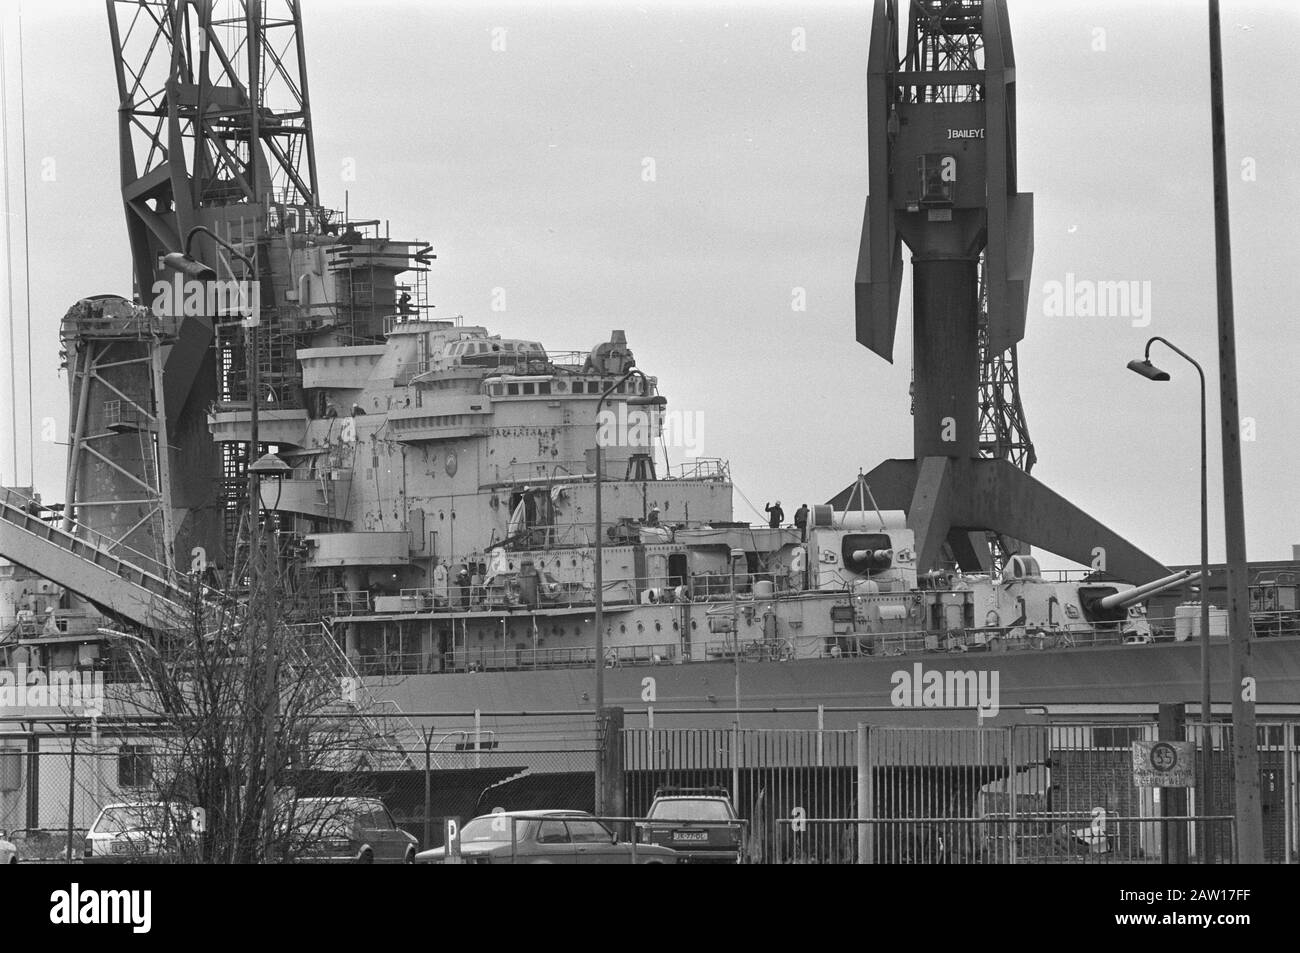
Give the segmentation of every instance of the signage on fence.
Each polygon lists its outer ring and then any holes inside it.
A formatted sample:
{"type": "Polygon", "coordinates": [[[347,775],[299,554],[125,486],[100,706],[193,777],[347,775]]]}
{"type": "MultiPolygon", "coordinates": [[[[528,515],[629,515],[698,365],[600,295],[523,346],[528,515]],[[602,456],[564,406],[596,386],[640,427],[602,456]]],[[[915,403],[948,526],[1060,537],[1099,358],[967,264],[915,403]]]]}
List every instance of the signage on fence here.
{"type": "Polygon", "coordinates": [[[445,849],[444,864],[460,864],[464,862],[460,850],[460,831],[458,819],[447,817],[444,821],[444,841],[445,849]]]}
{"type": "Polygon", "coordinates": [[[1132,759],[1134,782],[1137,786],[1150,787],[1194,787],[1195,744],[1191,742],[1149,741],[1135,741],[1132,748],[1132,759]]]}

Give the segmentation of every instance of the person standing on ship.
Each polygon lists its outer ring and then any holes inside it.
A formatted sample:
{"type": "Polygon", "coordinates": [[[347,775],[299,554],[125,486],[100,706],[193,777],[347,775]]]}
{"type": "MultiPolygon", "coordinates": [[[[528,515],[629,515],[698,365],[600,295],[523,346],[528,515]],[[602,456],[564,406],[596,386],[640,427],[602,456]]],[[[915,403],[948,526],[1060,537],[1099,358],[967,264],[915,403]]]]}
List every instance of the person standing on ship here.
{"type": "Polygon", "coordinates": [[[484,571],[485,567],[479,563],[474,563],[474,571],[470,578],[471,607],[477,607],[481,606],[484,600],[484,571]]]}
{"type": "Polygon", "coordinates": [[[784,519],[784,512],[781,507],[781,502],[778,500],[775,505],[765,504],[764,510],[769,514],[769,527],[773,529],[779,529],[784,519]]]}
{"type": "Polygon", "coordinates": [[[470,577],[467,565],[462,564],[455,578],[456,598],[455,603],[457,607],[463,609],[468,607],[470,594],[470,577]]]}
{"type": "Polygon", "coordinates": [[[794,514],[794,525],[800,532],[801,538],[801,542],[806,542],[807,536],[807,525],[809,513],[809,507],[804,502],[794,514]]]}

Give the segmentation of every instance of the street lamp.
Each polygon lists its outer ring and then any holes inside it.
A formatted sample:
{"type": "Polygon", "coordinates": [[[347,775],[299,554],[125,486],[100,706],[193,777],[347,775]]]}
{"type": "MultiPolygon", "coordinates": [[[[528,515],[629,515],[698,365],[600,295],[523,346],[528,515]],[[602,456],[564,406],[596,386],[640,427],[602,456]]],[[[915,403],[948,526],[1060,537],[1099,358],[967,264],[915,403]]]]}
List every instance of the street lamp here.
{"type": "Polygon", "coordinates": [[[732,548],[730,552],[730,571],[732,606],[732,623],[734,666],[736,721],[737,729],[740,725],[740,649],[738,620],[739,616],[738,605],[738,592],[736,582],[736,563],[740,560],[745,560],[746,554],[742,548],[732,548]]]}
{"type": "MultiPolygon", "coordinates": [[[[257,619],[263,606],[270,604],[261,569],[261,542],[259,537],[260,479],[263,472],[278,472],[281,477],[286,466],[281,460],[254,459],[260,446],[259,405],[258,329],[260,313],[244,314],[250,419],[250,427],[247,454],[248,537],[249,553],[247,566],[249,607],[252,618],[257,619]]],[[[239,260],[245,268],[245,280],[256,284],[258,270],[255,261],[206,226],[196,225],[187,231],[181,252],[162,256],[162,265],[205,284],[216,279],[216,271],[189,254],[195,235],[205,234],[239,260]]],[[[266,634],[266,660],[264,678],[264,750],[265,778],[269,790],[272,780],[278,739],[275,734],[279,701],[276,686],[278,682],[278,653],[272,650],[272,633],[268,624],[266,634]]],[[[264,844],[269,843],[272,818],[268,812],[262,834],[264,844]]],[[[250,309],[260,307],[260,295],[247,300],[250,309]]],[[[255,620],[248,635],[255,635],[257,624],[255,620]]]]}
{"type": "Polygon", "coordinates": [[[1211,740],[1210,727],[1211,713],[1208,538],[1207,443],[1206,381],[1202,366],[1189,355],[1163,337],[1155,336],[1147,341],[1143,361],[1131,360],[1127,366],[1131,370],[1152,381],[1166,382],[1171,379],[1169,373],[1154,366],[1149,359],[1151,345],[1159,341],[1196,367],[1200,383],[1200,451],[1200,517],[1201,539],[1200,596],[1201,650],[1201,717],[1203,724],[1202,749],[1202,801],[1200,813],[1208,815],[1213,797],[1210,760],[1211,740]]]}
{"type": "Polygon", "coordinates": [[[746,558],[746,552],[740,548],[731,548],[729,555],[732,607],[733,660],[734,670],[735,716],[731,749],[732,753],[732,798],[733,808],[739,809],[739,774],[741,741],[740,736],[741,723],[740,678],[740,655],[738,597],[736,582],[736,562],[746,558]]]}
{"type": "MultiPolygon", "coordinates": [[[[278,456],[273,453],[266,453],[250,466],[249,472],[255,475],[259,481],[263,478],[275,478],[277,485],[276,503],[270,508],[274,511],[278,509],[284,478],[292,472],[292,468],[278,456]]],[[[260,502],[260,484],[258,488],[259,504],[260,502]]]]}
{"type": "MultiPolygon", "coordinates": [[[[644,406],[663,407],[667,401],[662,395],[647,395],[651,385],[642,371],[632,368],[603,391],[597,403],[596,410],[595,547],[594,597],[595,633],[595,704],[598,732],[603,723],[604,699],[604,674],[603,563],[603,525],[602,502],[603,470],[603,445],[605,441],[601,434],[601,412],[606,400],[618,388],[634,377],[640,380],[643,394],[626,399],[627,406],[644,406]]],[[[605,759],[598,756],[596,766],[596,809],[598,814],[604,814],[606,793],[605,759]]]]}

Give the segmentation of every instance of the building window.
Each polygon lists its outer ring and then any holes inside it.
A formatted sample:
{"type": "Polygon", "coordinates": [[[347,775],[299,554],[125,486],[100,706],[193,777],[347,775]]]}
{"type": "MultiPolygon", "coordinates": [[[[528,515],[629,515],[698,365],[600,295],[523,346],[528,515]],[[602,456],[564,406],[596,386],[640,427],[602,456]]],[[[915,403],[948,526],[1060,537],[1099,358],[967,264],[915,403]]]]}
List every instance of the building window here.
{"type": "Polygon", "coordinates": [[[1095,726],[1092,731],[1094,748],[1131,749],[1133,742],[1147,740],[1147,728],[1138,726],[1095,726]]]}
{"type": "Polygon", "coordinates": [[[510,395],[518,395],[519,391],[519,385],[515,383],[507,384],[507,393],[510,395]]]}
{"type": "Polygon", "coordinates": [[[539,382],[537,386],[539,395],[549,395],[551,392],[551,384],[548,380],[544,382],[539,382]]]}
{"type": "Polygon", "coordinates": [[[118,762],[118,786],[122,788],[143,788],[152,786],[153,753],[149,746],[141,745],[124,745],[119,749],[118,762]]]}
{"type": "Polygon", "coordinates": [[[533,395],[535,392],[535,384],[530,382],[523,384],[523,394],[528,395],[533,395]]]}

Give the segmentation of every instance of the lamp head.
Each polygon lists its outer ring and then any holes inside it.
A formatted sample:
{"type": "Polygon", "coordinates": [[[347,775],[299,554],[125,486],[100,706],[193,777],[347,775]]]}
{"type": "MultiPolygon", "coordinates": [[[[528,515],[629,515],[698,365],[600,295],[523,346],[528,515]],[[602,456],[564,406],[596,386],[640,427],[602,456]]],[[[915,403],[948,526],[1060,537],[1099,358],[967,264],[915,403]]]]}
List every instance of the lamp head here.
{"type": "Polygon", "coordinates": [[[1162,382],[1171,380],[1169,373],[1156,367],[1148,360],[1133,360],[1127,363],[1127,368],[1150,380],[1162,382]]]}
{"type": "Polygon", "coordinates": [[[216,280],[215,270],[194,258],[179,252],[172,252],[163,256],[162,261],[165,267],[178,272],[192,279],[202,282],[208,282],[216,280]]]}
{"type": "Polygon", "coordinates": [[[249,470],[260,475],[270,475],[282,477],[291,471],[291,467],[275,454],[269,452],[250,465],[249,470]]]}

